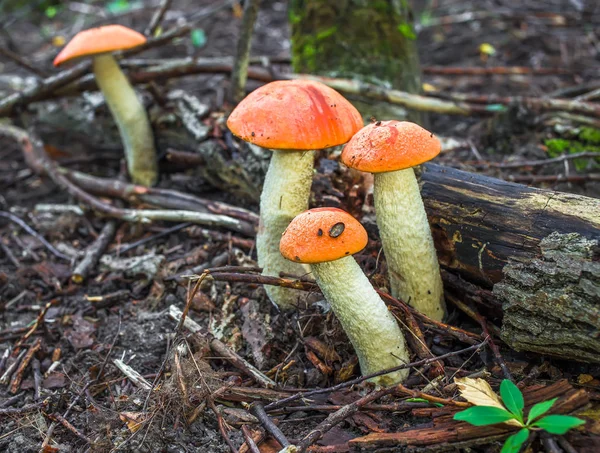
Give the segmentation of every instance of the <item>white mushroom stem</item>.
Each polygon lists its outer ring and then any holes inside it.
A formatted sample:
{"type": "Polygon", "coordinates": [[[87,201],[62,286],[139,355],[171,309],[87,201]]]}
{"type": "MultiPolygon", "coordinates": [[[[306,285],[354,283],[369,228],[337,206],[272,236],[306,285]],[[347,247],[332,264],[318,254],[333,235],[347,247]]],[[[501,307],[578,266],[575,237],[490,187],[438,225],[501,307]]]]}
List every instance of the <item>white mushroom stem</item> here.
{"type": "MultiPolygon", "coordinates": [[[[302,276],[310,271],[308,266],[293,262],[284,258],[279,251],[279,244],[284,231],[295,216],[308,209],[308,203],[312,181],[314,162],[314,151],[286,151],[274,150],[263,186],[260,203],[260,222],[256,240],[256,246],[259,266],[263,267],[263,275],[279,277],[281,272],[302,276]]],[[[301,292],[297,290],[267,285],[265,288],[270,300],[284,310],[297,306],[301,292]]]]}
{"type": "MultiPolygon", "coordinates": [[[[396,321],[365,275],[352,256],[348,256],[335,261],[312,264],[312,270],[318,284],[340,322],[352,344],[358,357],[362,374],[366,375],[404,364],[409,362],[409,355],[403,335],[396,321]]],[[[371,379],[379,385],[389,385],[401,382],[407,377],[409,369],[404,369],[371,379]]]]}
{"type": "Polygon", "coordinates": [[[374,197],[377,222],[388,267],[392,295],[408,303],[419,311],[436,320],[442,320],[446,312],[439,266],[429,224],[413,169],[409,168],[404,170],[375,174],[374,183],[374,197]]]}
{"type": "Polygon", "coordinates": [[[155,183],[158,175],[156,154],[152,130],[144,107],[138,98],[133,88],[121,70],[114,57],[110,54],[103,54],[93,58],[93,69],[97,83],[105,98],[107,104],[118,126],[124,146],[129,175],[134,183],[149,186],[155,183]]]}

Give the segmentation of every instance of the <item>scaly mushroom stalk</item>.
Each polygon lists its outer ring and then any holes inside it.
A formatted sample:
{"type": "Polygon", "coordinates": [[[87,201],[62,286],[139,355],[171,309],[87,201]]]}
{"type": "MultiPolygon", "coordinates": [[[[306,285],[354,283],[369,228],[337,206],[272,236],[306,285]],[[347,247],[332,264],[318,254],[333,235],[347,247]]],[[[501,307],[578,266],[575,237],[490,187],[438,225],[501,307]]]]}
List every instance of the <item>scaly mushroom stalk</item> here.
{"type": "MultiPolygon", "coordinates": [[[[304,212],[295,217],[281,237],[280,246],[281,253],[286,259],[300,263],[310,263],[318,284],[348,336],[356,352],[363,374],[371,374],[409,362],[409,357],[401,330],[384,303],[374,290],[369,281],[351,255],[360,251],[367,245],[368,239],[366,230],[358,221],[345,211],[335,208],[316,208],[304,212]]],[[[399,382],[406,378],[409,370],[401,370],[371,379],[377,384],[388,385],[399,382]]]]}
{"type": "MultiPolygon", "coordinates": [[[[353,346],[358,358],[362,374],[366,375],[409,362],[409,356],[403,335],[396,321],[374,289],[353,257],[349,256],[330,262],[316,263],[311,265],[313,273],[321,290],[331,306],[353,346]]],[[[377,384],[386,386],[401,382],[407,377],[409,369],[404,369],[371,379],[377,384]]]]}
{"type": "Polygon", "coordinates": [[[374,199],[378,225],[388,268],[392,294],[418,308],[419,311],[436,320],[442,320],[445,314],[443,288],[438,261],[427,217],[421,197],[417,180],[412,167],[404,170],[374,174],[374,199]]]}
{"type": "MultiPolygon", "coordinates": [[[[306,151],[302,152],[274,150],[265,179],[260,202],[260,222],[256,240],[256,246],[259,266],[263,267],[263,275],[279,277],[281,272],[300,276],[310,272],[309,266],[289,261],[282,256],[279,251],[279,243],[283,233],[293,218],[308,208],[308,202],[312,181],[314,161],[314,151],[306,151]]],[[[265,289],[271,301],[283,309],[289,309],[297,305],[300,291],[292,289],[267,285],[265,289]]]]}
{"type": "Polygon", "coordinates": [[[442,320],[445,315],[445,304],[439,267],[429,225],[414,172],[412,168],[433,158],[440,153],[441,146],[439,140],[431,133],[418,125],[410,122],[380,121],[366,126],[354,135],[342,152],[341,159],[343,163],[358,170],[374,173],[374,195],[377,221],[388,266],[392,294],[402,299],[424,314],[436,320],[442,320]]]}
{"type": "Polygon", "coordinates": [[[138,98],[133,88],[121,70],[114,57],[107,53],[93,57],[93,69],[97,83],[105,98],[107,104],[118,126],[124,146],[129,175],[134,183],[146,186],[151,186],[156,182],[158,174],[156,155],[152,130],[144,107],[138,98]]]}

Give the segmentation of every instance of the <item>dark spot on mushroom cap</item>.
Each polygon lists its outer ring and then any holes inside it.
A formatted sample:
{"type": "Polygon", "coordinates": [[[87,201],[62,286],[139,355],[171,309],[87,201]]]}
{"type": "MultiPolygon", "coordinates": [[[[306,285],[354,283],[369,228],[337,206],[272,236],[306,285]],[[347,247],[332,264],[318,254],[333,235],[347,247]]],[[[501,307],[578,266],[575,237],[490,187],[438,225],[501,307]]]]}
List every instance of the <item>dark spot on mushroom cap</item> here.
{"type": "Polygon", "coordinates": [[[345,255],[349,255],[349,253],[351,252],[347,251],[346,250],[345,255]]]}
{"type": "Polygon", "coordinates": [[[318,236],[322,236],[323,234],[323,230],[319,228],[317,234],[318,236]]]}
{"type": "Polygon", "coordinates": [[[330,228],[329,233],[330,237],[336,238],[340,236],[343,232],[345,228],[345,224],[343,222],[339,222],[335,224],[330,228]]]}
{"type": "Polygon", "coordinates": [[[430,138],[433,138],[434,134],[432,133],[430,133],[430,138]]]}
{"type": "Polygon", "coordinates": [[[376,126],[380,126],[381,125],[381,121],[377,121],[376,124],[376,126]]]}
{"type": "Polygon", "coordinates": [[[251,132],[251,136],[254,137],[255,136],[255,132],[251,132]]]}
{"type": "Polygon", "coordinates": [[[431,291],[429,290],[427,292],[429,296],[431,293],[431,291]]]}
{"type": "Polygon", "coordinates": [[[295,255],[295,260],[298,261],[300,261],[300,257],[296,256],[295,255]]]}

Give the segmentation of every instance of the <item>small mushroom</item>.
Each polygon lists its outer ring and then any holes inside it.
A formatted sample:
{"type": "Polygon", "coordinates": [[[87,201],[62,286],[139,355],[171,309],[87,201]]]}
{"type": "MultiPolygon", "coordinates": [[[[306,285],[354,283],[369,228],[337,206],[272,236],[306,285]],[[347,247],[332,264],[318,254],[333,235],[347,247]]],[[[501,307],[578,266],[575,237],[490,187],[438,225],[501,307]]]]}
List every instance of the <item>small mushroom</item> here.
{"type": "MultiPolygon", "coordinates": [[[[362,373],[366,375],[397,366],[409,362],[409,355],[403,335],[396,321],[363,272],[351,255],[363,249],[367,243],[367,233],[360,223],[345,211],[335,208],[316,208],[304,212],[295,217],[283,234],[280,243],[280,251],[285,258],[311,264],[312,270],[318,284],[340,322],[352,344],[358,357],[362,373]],[[319,234],[319,231],[335,231],[336,235],[326,234],[319,234]]],[[[371,379],[376,383],[382,385],[389,385],[400,382],[406,378],[408,370],[404,369],[371,379]]]]}
{"type": "Polygon", "coordinates": [[[388,267],[392,294],[409,303],[419,311],[436,320],[444,319],[446,311],[438,260],[417,180],[412,168],[429,160],[439,154],[441,147],[439,140],[432,134],[418,125],[410,122],[383,121],[363,127],[345,146],[341,156],[342,163],[350,167],[374,174],[374,197],[377,222],[388,267]]]}
{"type": "Polygon", "coordinates": [[[133,88],[121,70],[111,52],[136,47],[145,43],[146,39],[142,34],[121,25],[109,25],[83,31],[77,34],[73,38],[61,51],[54,60],[54,65],[58,66],[68,61],[88,56],[93,57],[93,70],[97,83],[116,122],[123,142],[129,175],[134,183],[149,186],[153,185],[158,179],[157,161],[152,130],[144,107],[138,98],[133,88]]]}
{"type": "MultiPolygon", "coordinates": [[[[284,260],[279,252],[279,241],[284,230],[295,216],[307,209],[312,181],[314,161],[314,150],[345,144],[363,125],[361,116],[355,108],[337,92],[322,83],[304,80],[272,82],[257,89],[250,94],[231,112],[227,124],[232,133],[243,140],[264,148],[271,149],[273,153],[263,187],[260,203],[260,221],[256,241],[258,263],[263,269],[263,275],[279,276],[281,272],[298,275],[308,273],[308,267],[284,260]]],[[[298,300],[298,291],[293,289],[271,286],[265,288],[272,302],[285,309],[296,307],[298,300]]]]}

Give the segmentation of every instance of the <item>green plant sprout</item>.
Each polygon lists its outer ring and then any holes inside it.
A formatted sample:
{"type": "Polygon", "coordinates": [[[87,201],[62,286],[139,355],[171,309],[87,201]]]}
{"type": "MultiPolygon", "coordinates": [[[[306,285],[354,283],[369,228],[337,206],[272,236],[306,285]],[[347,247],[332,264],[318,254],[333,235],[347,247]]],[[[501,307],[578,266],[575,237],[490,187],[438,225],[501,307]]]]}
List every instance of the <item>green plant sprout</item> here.
{"type": "Polygon", "coordinates": [[[504,423],[521,426],[521,430],[507,438],[500,453],[518,453],[524,443],[528,438],[531,431],[536,430],[544,430],[552,434],[562,435],[571,429],[584,424],[584,420],[572,416],[558,415],[552,415],[542,416],[549,411],[558,398],[554,398],[534,405],[529,411],[526,422],[524,416],[524,400],[520,389],[510,380],[504,379],[500,387],[500,396],[506,409],[490,406],[474,406],[454,415],[454,420],[464,421],[475,426],[483,426],[504,423]]]}

